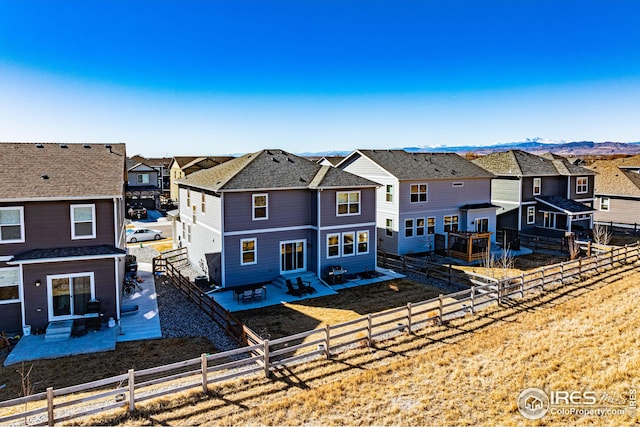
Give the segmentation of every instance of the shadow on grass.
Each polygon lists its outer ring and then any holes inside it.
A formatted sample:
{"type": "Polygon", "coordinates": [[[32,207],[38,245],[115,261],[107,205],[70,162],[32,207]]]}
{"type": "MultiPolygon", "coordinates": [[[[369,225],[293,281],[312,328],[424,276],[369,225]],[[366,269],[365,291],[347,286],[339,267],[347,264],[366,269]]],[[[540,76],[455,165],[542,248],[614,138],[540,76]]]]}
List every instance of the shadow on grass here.
{"type": "Polygon", "coordinates": [[[429,349],[457,342],[476,332],[501,323],[517,321],[516,316],[523,313],[552,308],[621,278],[629,271],[635,270],[634,266],[622,266],[605,280],[597,276],[586,278],[583,282],[552,286],[548,285],[543,293],[528,293],[521,299],[505,299],[500,306],[493,305],[474,315],[470,314],[446,322],[442,325],[431,325],[414,332],[401,334],[375,343],[373,347],[356,346],[349,350],[335,355],[330,359],[315,359],[303,364],[273,370],[270,378],[256,377],[215,385],[211,393],[193,392],[176,397],[163,398],[131,414],[118,414],[111,417],[103,416],[98,419],[99,424],[127,423],[134,420],[144,419],[157,424],[184,422],[191,417],[206,414],[209,422],[219,421],[239,410],[258,408],[265,398],[274,399],[286,396],[292,387],[305,390],[338,381],[354,373],[382,367],[401,358],[407,358],[429,349]],[[164,417],[157,419],[157,415],[165,413],[164,417]]]}

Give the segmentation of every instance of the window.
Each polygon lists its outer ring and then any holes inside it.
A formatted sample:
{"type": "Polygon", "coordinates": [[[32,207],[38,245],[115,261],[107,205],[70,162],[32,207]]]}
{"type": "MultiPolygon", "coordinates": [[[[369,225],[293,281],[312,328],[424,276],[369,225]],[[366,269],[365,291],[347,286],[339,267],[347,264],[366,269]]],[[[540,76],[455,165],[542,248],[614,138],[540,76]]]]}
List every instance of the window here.
{"type": "Polygon", "coordinates": [[[428,184],[412,184],[410,187],[410,199],[411,203],[426,202],[428,198],[427,196],[428,190],[428,184]]]}
{"type": "Polygon", "coordinates": [[[360,215],[360,191],[354,191],[352,192],[337,192],[337,216],[346,215],[360,215]]]}
{"type": "Polygon", "coordinates": [[[15,267],[10,268],[0,268],[0,304],[5,304],[19,302],[19,268],[15,267]]]}
{"type": "Polygon", "coordinates": [[[192,223],[195,224],[196,224],[197,220],[197,211],[195,203],[192,207],[192,223]]]}
{"type": "Polygon", "coordinates": [[[201,212],[204,214],[206,211],[206,207],[205,194],[203,193],[201,193],[201,212]]]}
{"type": "Polygon", "coordinates": [[[393,220],[391,219],[386,219],[386,236],[393,236],[393,220]]]}
{"type": "Polygon", "coordinates": [[[354,232],[342,233],[342,256],[350,256],[355,254],[355,236],[354,232]]]}
{"type": "Polygon", "coordinates": [[[588,192],[588,177],[578,177],[576,181],[576,193],[579,194],[583,194],[588,192]]]}
{"type": "Polygon", "coordinates": [[[427,220],[427,233],[430,234],[435,234],[435,229],[436,221],[435,217],[428,217],[427,220]]]}
{"type": "Polygon", "coordinates": [[[358,242],[357,249],[357,253],[360,254],[364,254],[368,253],[368,249],[369,233],[368,231],[358,231],[357,236],[358,242]]]}
{"type": "Polygon", "coordinates": [[[96,237],[95,210],[95,205],[91,204],[85,205],[71,205],[71,221],[72,225],[71,230],[72,239],[87,239],[96,237]]]}
{"type": "Polygon", "coordinates": [[[187,207],[189,207],[191,206],[190,195],[190,191],[188,188],[186,191],[186,201],[187,207]]]}
{"type": "Polygon", "coordinates": [[[484,233],[488,232],[489,225],[489,221],[488,218],[477,218],[475,222],[475,231],[478,233],[484,233]]]}
{"type": "Polygon", "coordinates": [[[541,178],[533,178],[533,195],[540,195],[541,193],[541,178]]]}
{"type": "Polygon", "coordinates": [[[425,232],[425,222],[424,218],[417,218],[416,220],[416,224],[415,235],[418,236],[424,236],[425,232]]]}
{"type": "Polygon", "coordinates": [[[0,207],[0,243],[5,243],[24,242],[24,216],[23,207],[0,207]]]}
{"type": "Polygon", "coordinates": [[[603,211],[609,211],[610,207],[610,198],[608,197],[602,197],[600,200],[600,210],[603,211]]]}
{"type": "Polygon", "coordinates": [[[534,224],[535,222],[535,208],[534,206],[530,206],[528,207],[527,208],[527,224],[534,224]]]}
{"type": "Polygon", "coordinates": [[[268,219],[268,194],[252,194],[252,205],[253,213],[252,220],[264,220],[268,219]]]}
{"type": "Polygon", "coordinates": [[[186,223],[184,222],[182,222],[182,239],[185,240],[186,240],[186,223]]]}
{"type": "Polygon", "coordinates": [[[340,256],[340,234],[328,234],[327,237],[327,258],[332,258],[340,256]]]}
{"type": "Polygon", "coordinates": [[[249,239],[241,239],[241,265],[251,265],[257,263],[256,248],[257,238],[251,238],[249,239]]]}
{"type": "Polygon", "coordinates": [[[191,243],[191,225],[187,224],[187,242],[190,243],[191,243]]]}
{"type": "Polygon", "coordinates": [[[458,215],[451,215],[447,216],[444,216],[444,232],[454,232],[458,231],[458,215]]]}
{"type": "Polygon", "coordinates": [[[149,174],[137,174],[137,183],[140,184],[149,184],[150,182],[149,174]]]}
{"type": "Polygon", "coordinates": [[[393,185],[386,185],[386,201],[389,202],[393,202],[393,185]]]}
{"type": "Polygon", "coordinates": [[[414,225],[413,219],[406,219],[405,222],[405,237],[413,237],[413,223],[414,225]]]}

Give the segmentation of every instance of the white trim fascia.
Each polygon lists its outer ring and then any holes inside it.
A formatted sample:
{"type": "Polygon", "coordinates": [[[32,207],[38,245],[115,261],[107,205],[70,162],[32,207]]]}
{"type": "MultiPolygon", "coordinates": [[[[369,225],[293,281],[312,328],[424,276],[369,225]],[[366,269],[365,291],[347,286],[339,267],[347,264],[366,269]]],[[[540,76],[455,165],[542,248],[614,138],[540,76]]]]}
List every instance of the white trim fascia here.
{"type": "Polygon", "coordinates": [[[115,198],[123,199],[124,197],[118,194],[119,195],[103,195],[99,196],[91,195],[82,196],[50,197],[17,198],[4,198],[0,199],[0,202],[5,203],[39,202],[43,201],[47,202],[52,201],[67,201],[90,200],[107,200],[115,198]]]}
{"type": "Polygon", "coordinates": [[[591,202],[595,200],[595,198],[589,198],[585,199],[573,199],[574,201],[582,203],[585,202],[591,202]]]}
{"type": "Polygon", "coordinates": [[[274,228],[256,229],[252,229],[242,230],[230,232],[225,232],[223,236],[238,236],[252,234],[260,234],[280,232],[302,230],[317,230],[318,227],[309,225],[305,225],[303,226],[279,227],[274,228]]]}
{"type": "Polygon", "coordinates": [[[225,245],[225,239],[226,235],[225,228],[225,205],[224,194],[220,194],[220,210],[221,226],[221,230],[219,231],[221,240],[221,264],[220,268],[221,278],[221,285],[224,289],[226,282],[226,268],[225,245]]]}
{"type": "Polygon", "coordinates": [[[13,255],[8,255],[10,256],[0,256],[0,262],[5,262],[10,261],[13,257],[13,255]]]}
{"type": "Polygon", "coordinates": [[[329,226],[324,226],[320,227],[320,231],[329,231],[333,230],[350,229],[356,227],[365,227],[376,226],[376,222],[369,222],[365,223],[357,223],[341,225],[329,226]]]}
{"type": "MultiPolygon", "coordinates": [[[[344,170],[340,167],[342,163],[346,163],[348,159],[357,153],[359,155],[363,158],[366,158],[368,161],[390,177],[397,179],[399,178],[384,168],[379,164],[369,157],[364,154],[360,150],[356,149],[336,165],[335,167],[344,170]]],[[[374,181],[369,178],[365,178],[372,181],[374,181]]]]}
{"type": "Polygon", "coordinates": [[[94,255],[73,257],[69,257],[47,258],[36,259],[12,261],[7,262],[7,264],[12,265],[18,265],[35,264],[56,262],[75,261],[80,261],[98,259],[105,259],[114,258],[125,257],[126,254],[110,254],[106,255],[94,255]]]}
{"type": "Polygon", "coordinates": [[[526,201],[528,202],[523,202],[519,204],[522,205],[524,206],[527,205],[533,205],[537,204],[537,201],[526,201]]]}

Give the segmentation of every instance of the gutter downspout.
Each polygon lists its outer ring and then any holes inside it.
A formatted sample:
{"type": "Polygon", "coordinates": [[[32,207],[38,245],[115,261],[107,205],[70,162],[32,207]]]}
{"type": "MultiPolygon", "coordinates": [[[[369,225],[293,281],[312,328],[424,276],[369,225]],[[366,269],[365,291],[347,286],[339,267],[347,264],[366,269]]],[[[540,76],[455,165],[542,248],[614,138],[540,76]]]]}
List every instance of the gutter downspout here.
{"type": "Polygon", "coordinates": [[[225,248],[225,213],[224,192],[220,192],[220,196],[221,210],[220,214],[221,218],[221,264],[220,268],[221,276],[221,285],[224,289],[226,282],[226,271],[225,248]]]}
{"type": "MultiPolygon", "coordinates": [[[[523,178],[525,177],[521,177],[520,176],[518,188],[519,186],[518,197],[518,231],[522,233],[522,196],[523,178]]],[[[535,216],[534,218],[534,225],[535,223],[535,216]]]]}
{"type": "Polygon", "coordinates": [[[316,207],[317,215],[317,271],[316,273],[318,278],[321,279],[322,250],[321,237],[321,189],[317,189],[317,209],[316,207]]]}
{"type": "MultiPolygon", "coordinates": [[[[116,319],[118,326],[120,321],[121,308],[120,293],[120,288],[119,263],[122,258],[114,257],[115,285],[114,287],[115,291],[116,319]]],[[[120,248],[121,237],[118,236],[119,231],[118,222],[118,208],[117,203],[118,199],[114,197],[113,200],[114,224],[114,247],[120,248]]],[[[125,247],[126,250],[126,244],[125,247]]]]}

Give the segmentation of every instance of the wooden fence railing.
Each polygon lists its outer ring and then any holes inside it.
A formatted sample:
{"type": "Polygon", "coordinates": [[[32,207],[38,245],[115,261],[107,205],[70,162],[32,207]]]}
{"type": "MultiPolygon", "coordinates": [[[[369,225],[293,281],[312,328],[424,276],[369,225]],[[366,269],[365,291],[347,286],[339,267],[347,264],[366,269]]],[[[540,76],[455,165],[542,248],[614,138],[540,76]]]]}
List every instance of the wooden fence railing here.
{"type": "Polygon", "coordinates": [[[452,318],[476,311],[490,304],[501,303],[508,298],[522,297],[529,292],[544,292],[548,286],[574,283],[587,276],[606,274],[615,267],[630,264],[635,269],[640,261],[640,245],[612,249],[607,252],[522,273],[521,275],[500,280],[478,275],[469,277],[472,285],[467,289],[357,318],[346,322],[275,339],[262,339],[250,330],[246,337],[249,345],[233,350],[210,355],[204,354],[200,357],[159,367],[137,371],[131,370],[124,374],[93,382],[59,389],[49,388],[44,392],[21,398],[0,402],[0,425],[24,419],[29,423],[52,425],[58,422],[118,408],[134,411],[139,402],[191,389],[200,389],[205,393],[212,384],[259,373],[269,377],[272,370],[322,357],[329,359],[333,355],[357,345],[370,346],[381,345],[384,340],[398,334],[416,331],[430,325],[443,324],[452,318]],[[25,405],[37,406],[25,409],[25,405]]]}

